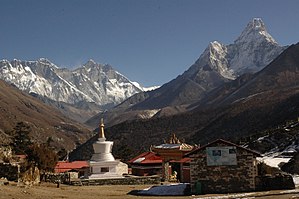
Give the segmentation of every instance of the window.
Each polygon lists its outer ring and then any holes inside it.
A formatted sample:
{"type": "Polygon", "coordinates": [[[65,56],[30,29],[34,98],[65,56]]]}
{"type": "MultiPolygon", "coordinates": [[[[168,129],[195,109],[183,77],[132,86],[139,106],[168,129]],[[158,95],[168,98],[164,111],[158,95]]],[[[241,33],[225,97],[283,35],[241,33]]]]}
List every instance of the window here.
{"type": "Polygon", "coordinates": [[[212,150],[212,155],[215,156],[221,156],[221,150],[212,150]]]}
{"type": "Polygon", "coordinates": [[[102,167],[101,170],[102,173],[107,172],[109,172],[109,167],[102,167]]]}
{"type": "Polygon", "coordinates": [[[230,149],[229,150],[229,154],[236,154],[236,149],[234,148],[230,149]]]}

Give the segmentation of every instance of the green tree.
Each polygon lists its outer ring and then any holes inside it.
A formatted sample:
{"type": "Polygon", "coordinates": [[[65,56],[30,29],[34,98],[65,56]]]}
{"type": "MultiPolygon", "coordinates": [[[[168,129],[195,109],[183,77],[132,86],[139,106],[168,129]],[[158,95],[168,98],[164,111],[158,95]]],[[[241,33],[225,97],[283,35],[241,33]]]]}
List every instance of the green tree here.
{"type": "Polygon", "coordinates": [[[23,122],[19,122],[14,129],[13,134],[14,132],[14,137],[13,137],[11,145],[13,150],[15,154],[22,154],[27,155],[27,158],[28,166],[36,166],[42,171],[53,171],[57,162],[58,158],[58,157],[54,150],[50,148],[50,143],[53,141],[52,138],[48,138],[48,140],[43,144],[33,143],[30,138],[29,134],[30,134],[31,130],[30,126],[23,122]]]}
{"type": "Polygon", "coordinates": [[[26,152],[32,144],[29,134],[30,134],[31,130],[30,126],[23,122],[18,122],[16,126],[13,131],[13,134],[14,136],[12,140],[11,146],[15,154],[26,154],[26,152]]]}

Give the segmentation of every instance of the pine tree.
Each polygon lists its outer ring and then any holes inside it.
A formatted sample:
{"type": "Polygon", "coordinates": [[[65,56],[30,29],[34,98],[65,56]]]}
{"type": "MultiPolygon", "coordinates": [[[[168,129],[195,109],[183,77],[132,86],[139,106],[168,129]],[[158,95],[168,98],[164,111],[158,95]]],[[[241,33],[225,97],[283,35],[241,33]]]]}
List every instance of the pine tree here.
{"type": "Polygon", "coordinates": [[[27,156],[28,166],[36,166],[42,171],[53,171],[58,159],[58,157],[54,150],[50,147],[50,143],[52,142],[52,138],[49,138],[46,143],[43,144],[33,143],[32,142],[29,135],[31,131],[30,126],[26,124],[23,122],[19,122],[14,129],[13,133],[14,133],[13,141],[11,144],[13,150],[15,154],[23,154],[27,156]]]}
{"type": "Polygon", "coordinates": [[[26,124],[23,122],[18,122],[16,126],[13,131],[14,136],[11,144],[12,148],[16,155],[17,154],[26,154],[26,152],[32,144],[31,140],[29,135],[31,131],[30,126],[26,124]]]}

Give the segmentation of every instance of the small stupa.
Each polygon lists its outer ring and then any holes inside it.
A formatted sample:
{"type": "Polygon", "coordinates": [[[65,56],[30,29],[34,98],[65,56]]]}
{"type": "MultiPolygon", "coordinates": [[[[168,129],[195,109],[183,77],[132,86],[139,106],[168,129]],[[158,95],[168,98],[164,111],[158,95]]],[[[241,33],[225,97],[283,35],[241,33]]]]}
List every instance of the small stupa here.
{"type": "Polygon", "coordinates": [[[118,178],[122,178],[124,174],[128,173],[128,168],[127,164],[123,163],[119,160],[115,160],[115,159],[112,154],[113,141],[106,141],[104,130],[104,123],[102,118],[99,127],[98,139],[93,145],[94,153],[91,158],[89,162],[90,168],[90,175],[87,177],[90,179],[97,179],[118,178]]]}

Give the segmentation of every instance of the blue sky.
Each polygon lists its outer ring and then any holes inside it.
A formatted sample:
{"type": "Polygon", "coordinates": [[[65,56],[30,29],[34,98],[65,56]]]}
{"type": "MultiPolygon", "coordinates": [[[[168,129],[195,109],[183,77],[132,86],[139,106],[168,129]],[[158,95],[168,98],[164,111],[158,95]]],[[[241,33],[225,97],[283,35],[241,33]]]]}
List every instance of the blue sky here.
{"type": "Polygon", "coordinates": [[[0,59],[8,59],[35,60],[41,57],[47,58],[58,66],[74,68],[85,63],[91,58],[100,63],[108,63],[131,80],[139,82],[143,86],[161,85],[180,75],[192,65],[211,41],[217,40],[225,44],[230,44],[237,38],[250,20],[255,17],[262,18],[269,32],[280,45],[287,45],[299,42],[299,1],[293,0],[211,0],[0,0],[0,59]]]}

